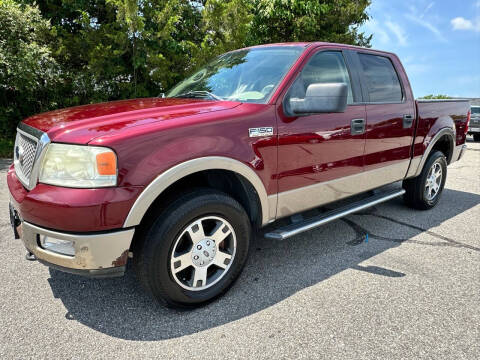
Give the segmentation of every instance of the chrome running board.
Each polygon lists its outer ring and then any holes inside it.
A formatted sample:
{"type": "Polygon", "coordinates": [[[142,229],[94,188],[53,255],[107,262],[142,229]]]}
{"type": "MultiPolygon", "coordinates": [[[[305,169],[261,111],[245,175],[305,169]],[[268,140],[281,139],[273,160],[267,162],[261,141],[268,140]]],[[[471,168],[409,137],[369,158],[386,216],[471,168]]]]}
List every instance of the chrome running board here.
{"type": "Polygon", "coordinates": [[[278,240],[283,240],[301,233],[315,228],[337,219],[341,218],[345,216],[365,209],[400,196],[404,194],[406,190],[402,189],[400,190],[390,191],[376,194],[362,200],[357,201],[342,207],[327,212],[309,219],[286,226],[267,233],[264,236],[269,239],[278,240]]]}

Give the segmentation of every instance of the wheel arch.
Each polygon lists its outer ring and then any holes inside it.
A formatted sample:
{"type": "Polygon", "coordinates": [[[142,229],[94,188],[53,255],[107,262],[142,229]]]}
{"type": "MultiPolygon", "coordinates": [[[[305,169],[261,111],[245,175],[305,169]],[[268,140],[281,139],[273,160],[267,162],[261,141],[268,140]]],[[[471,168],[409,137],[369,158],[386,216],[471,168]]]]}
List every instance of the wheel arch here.
{"type": "Polygon", "coordinates": [[[245,206],[250,206],[249,215],[259,220],[252,222],[257,222],[259,226],[267,224],[275,214],[276,206],[275,202],[276,196],[269,197],[261,180],[255,172],[245,164],[235,159],[225,157],[214,156],[210,157],[204,157],[191,160],[181,163],[167,170],[155,178],[144,190],[136,200],[129,212],[123,226],[125,228],[133,227],[140,224],[149,210],[163,194],[177,184],[185,183],[182,185],[193,188],[200,185],[192,184],[186,185],[189,181],[194,180],[196,174],[206,175],[210,178],[209,182],[217,182],[217,186],[213,186],[214,188],[221,189],[222,176],[226,176],[241,189],[243,198],[237,199],[245,206]],[[252,213],[255,201],[258,205],[258,214],[252,213]]]}
{"type": "Polygon", "coordinates": [[[438,150],[444,153],[447,160],[447,164],[450,164],[453,154],[455,147],[455,140],[456,136],[454,128],[448,127],[444,127],[437,132],[431,139],[428,143],[424,152],[422,156],[414,176],[419,176],[429,156],[433,151],[438,150]]]}

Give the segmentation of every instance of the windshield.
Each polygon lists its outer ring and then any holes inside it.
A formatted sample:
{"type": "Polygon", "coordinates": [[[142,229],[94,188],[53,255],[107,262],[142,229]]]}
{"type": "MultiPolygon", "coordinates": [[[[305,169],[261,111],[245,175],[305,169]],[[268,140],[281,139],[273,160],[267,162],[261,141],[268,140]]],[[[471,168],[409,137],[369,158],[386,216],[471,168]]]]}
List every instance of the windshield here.
{"type": "Polygon", "coordinates": [[[480,107],[478,107],[474,106],[476,107],[471,107],[471,113],[476,115],[479,114],[480,114],[480,107]]]}
{"type": "Polygon", "coordinates": [[[275,89],[304,49],[299,46],[278,46],[274,47],[254,48],[235,51],[220,56],[180,83],[167,93],[167,97],[206,98],[257,103],[266,103],[275,89]]]}

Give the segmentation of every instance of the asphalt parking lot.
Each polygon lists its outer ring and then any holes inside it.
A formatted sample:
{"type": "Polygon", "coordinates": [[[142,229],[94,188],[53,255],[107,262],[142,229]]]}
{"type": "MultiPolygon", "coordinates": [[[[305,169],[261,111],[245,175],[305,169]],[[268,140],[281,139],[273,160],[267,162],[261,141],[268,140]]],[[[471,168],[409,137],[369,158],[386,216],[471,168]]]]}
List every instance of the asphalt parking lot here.
{"type": "Polygon", "coordinates": [[[259,236],[246,269],[234,287],[221,299],[200,309],[180,312],[163,308],[142,292],[131,272],[121,279],[92,280],[51,270],[36,262],[24,260],[25,251],[20,241],[13,239],[8,217],[8,193],[5,176],[9,161],[0,159],[0,359],[43,358],[130,358],[291,359],[295,358],[318,359],[324,358],[359,359],[480,359],[480,144],[468,140],[469,149],[463,159],[450,167],[443,196],[437,208],[426,212],[414,211],[404,206],[401,199],[396,199],[365,212],[336,221],[318,229],[282,242],[267,240],[259,236]],[[362,240],[368,232],[368,242],[362,240]]]}

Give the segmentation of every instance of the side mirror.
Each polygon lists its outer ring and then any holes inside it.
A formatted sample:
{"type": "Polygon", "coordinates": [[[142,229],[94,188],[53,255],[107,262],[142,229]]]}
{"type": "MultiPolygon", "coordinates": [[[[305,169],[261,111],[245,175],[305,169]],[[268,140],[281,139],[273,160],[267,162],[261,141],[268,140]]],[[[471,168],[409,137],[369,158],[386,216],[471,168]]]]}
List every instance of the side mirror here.
{"type": "Polygon", "coordinates": [[[344,112],[347,104],[348,88],[346,83],[315,83],[309,85],[306,91],[305,99],[293,98],[289,98],[291,111],[295,114],[322,113],[339,112],[344,112]]]}

